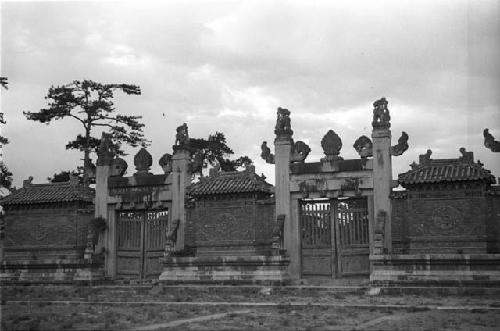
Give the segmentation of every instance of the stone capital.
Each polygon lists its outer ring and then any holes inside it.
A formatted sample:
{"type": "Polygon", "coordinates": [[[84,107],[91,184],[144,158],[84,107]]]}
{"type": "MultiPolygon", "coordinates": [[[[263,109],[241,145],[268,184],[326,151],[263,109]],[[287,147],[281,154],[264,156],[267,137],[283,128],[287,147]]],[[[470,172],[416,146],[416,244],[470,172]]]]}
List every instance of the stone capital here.
{"type": "Polygon", "coordinates": [[[374,129],[372,132],[372,138],[391,138],[391,131],[388,129],[374,129]]]}
{"type": "Polygon", "coordinates": [[[290,147],[293,143],[292,135],[280,135],[275,138],[274,143],[276,145],[290,145],[290,147]]]}
{"type": "Polygon", "coordinates": [[[174,153],[172,156],[172,160],[190,160],[190,152],[186,149],[176,149],[174,145],[174,153]]]}

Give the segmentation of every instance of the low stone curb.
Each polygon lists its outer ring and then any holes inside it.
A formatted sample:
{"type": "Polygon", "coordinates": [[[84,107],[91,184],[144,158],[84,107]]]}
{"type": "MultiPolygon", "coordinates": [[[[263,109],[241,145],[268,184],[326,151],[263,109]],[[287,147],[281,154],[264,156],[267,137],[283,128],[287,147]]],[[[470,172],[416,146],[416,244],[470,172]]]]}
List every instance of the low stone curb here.
{"type": "Polygon", "coordinates": [[[28,304],[46,303],[55,304],[63,304],[67,305],[72,304],[86,304],[93,305],[97,304],[104,305],[153,305],[201,306],[234,306],[257,307],[284,307],[288,306],[299,307],[317,306],[328,307],[349,308],[372,309],[413,309],[417,311],[434,310],[457,311],[500,311],[500,307],[484,306],[450,306],[432,305],[378,304],[354,304],[332,303],[298,302],[231,302],[223,301],[217,302],[213,301],[203,302],[187,302],[165,301],[93,301],[49,300],[5,300],[3,304],[15,303],[28,304]]]}

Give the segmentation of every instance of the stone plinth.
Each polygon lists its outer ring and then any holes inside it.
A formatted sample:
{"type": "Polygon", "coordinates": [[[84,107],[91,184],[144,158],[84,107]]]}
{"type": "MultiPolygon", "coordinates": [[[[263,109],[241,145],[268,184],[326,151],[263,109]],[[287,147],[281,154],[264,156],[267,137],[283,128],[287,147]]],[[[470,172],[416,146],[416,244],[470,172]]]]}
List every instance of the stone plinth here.
{"type": "Polygon", "coordinates": [[[92,281],[104,279],[104,270],[103,261],[92,261],[80,259],[39,259],[41,260],[24,261],[16,263],[14,262],[5,262],[0,265],[0,282],[5,283],[72,283],[76,281],[92,281]]]}
{"type": "Polygon", "coordinates": [[[414,254],[394,255],[371,255],[370,260],[372,267],[372,271],[370,276],[370,280],[373,285],[382,285],[386,286],[397,285],[420,286],[488,286],[492,285],[496,286],[500,286],[500,254],[414,254]]]}
{"type": "Polygon", "coordinates": [[[160,259],[163,266],[163,271],[159,278],[160,282],[168,284],[185,283],[213,283],[236,284],[263,284],[276,285],[287,284],[289,281],[287,270],[290,260],[287,256],[225,256],[167,257],[160,259]]]}

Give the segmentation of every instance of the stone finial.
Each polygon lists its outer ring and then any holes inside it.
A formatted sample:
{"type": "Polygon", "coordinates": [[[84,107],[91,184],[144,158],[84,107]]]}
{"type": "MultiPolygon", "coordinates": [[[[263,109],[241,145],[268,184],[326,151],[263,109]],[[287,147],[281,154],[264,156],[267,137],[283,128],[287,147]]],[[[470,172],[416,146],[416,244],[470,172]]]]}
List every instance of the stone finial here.
{"type": "Polygon", "coordinates": [[[186,123],[183,123],[181,126],[177,127],[176,132],[176,137],[175,141],[174,150],[186,150],[189,144],[189,138],[188,127],[186,123]]]}
{"type": "Polygon", "coordinates": [[[111,139],[113,135],[103,132],[101,138],[100,145],[97,152],[98,157],[97,162],[97,166],[110,166],[112,163],[113,159],[115,155],[113,151],[113,143],[111,139]]]}
{"type": "Polygon", "coordinates": [[[459,157],[459,159],[460,161],[466,163],[473,163],[473,152],[469,152],[463,147],[462,146],[459,150],[459,152],[463,155],[459,157]]]}
{"type": "Polygon", "coordinates": [[[152,157],[150,153],[144,148],[141,148],[138,153],[134,156],[134,164],[138,173],[147,173],[149,170],[152,164],[152,157]]]}
{"type": "Polygon", "coordinates": [[[274,164],[275,162],[275,156],[273,153],[272,154],[270,149],[267,145],[267,142],[265,141],[264,140],[261,146],[261,158],[265,160],[267,164],[274,164]]]}
{"type": "Polygon", "coordinates": [[[430,157],[432,153],[431,149],[428,149],[426,153],[426,154],[419,155],[419,165],[425,165],[430,163],[430,157]]]}
{"type": "Polygon", "coordinates": [[[373,155],[373,144],[372,142],[367,136],[363,135],[358,138],[355,142],[353,146],[360,156],[362,158],[372,157],[373,155]]]}
{"type": "Polygon", "coordinates": [[[374,108],[373,111],[373,118],[372,125],[374,129],[389,129],[390,127],[390,116],[389,111],[387,107],[388,103],[386,99],[383,96],[382,98],[378,100],[373,103],[374,108]]]}
{"type": "Polygon", "coordinates": [[[110,177],[111,176],[115,176],[120,177],[124,175],[128,167],[128,166],[125,160],[119,157],[114,159],[112,164],[110,177]]]}
{"type": "Polygon", "coordinates": [[[162,168],[165,174],[168,174],[172,172],[172,155],[168,153],[165,153],[159,160],[159,164],[162,168]]]}
{"type": "Polygon", "coordinates": [[[327,157],[331,157],[338,156],[342,147],[342,142],[340,138],[333,130],[329,130],[322,139],[321,141],[321,145],[323,149],[324,153],[327,157]]]}
{"type": "Polygon", "coordinates": [[[287,138],[291,138],[293,132],[291,128],[290,111],[287,109],[283,109],[285,108],[278,107],[277,112],[277,119],[275,129],[275,133],[277,138],[283,137],[287,138]]]}
{"type": "Polygon", "coordinates": [[[292,152],[290,160],[292,162],[298,162],[303,163],[310,152],[311,150],[310,148],[305,142],[301,141],[296,141],[292,148],[292,152]]]}
{"type": "Polygon", "coordinates": [[[399,156],[403,154],[409,147],[408,142],[409,137],[407,133],[403,131],[401,136],[398,140],[398,144],[391,147],[391,155],[394,156],[399,156]]]}
{"type": "Polygon", "coordinates": [[[485,128],[483,132],[484,140],[484,146],[489,149],[493,152],[500,152],[500,142],[495,140],[495,138],[489,133],[489,129],[487,128],[485,128]]]}
{"type": "Polygon", "coordinates": [[[23,180],[23,188],[27,188],[31,186],[33,179],[33,178],[34,177],[30,176],[27,178],[29,179],[23,180]]]}

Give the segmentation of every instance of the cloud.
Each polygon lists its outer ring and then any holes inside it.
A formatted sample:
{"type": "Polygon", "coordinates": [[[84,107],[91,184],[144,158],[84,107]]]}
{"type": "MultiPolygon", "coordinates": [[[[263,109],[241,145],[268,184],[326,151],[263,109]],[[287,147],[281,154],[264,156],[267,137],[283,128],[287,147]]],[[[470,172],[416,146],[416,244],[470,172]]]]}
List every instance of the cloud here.
{"type": "MultiPolygon", "coordinates": [[[[17,185],[30,174],[41,179],[63,168],[75,167],[80,158],[79,153],[64,151],[64,144],[78,133],[78,127],[69,120],[48,126],[26,121],[21,110],[34,111],[46,106],[44,96],[51,85],[65,84],[75,79],[89,78],[97,81],[134,83],[141,86],[142,96],[116,95],[115,106],[122,114],[142,114],[146,135],[153,143],[150,149],[156,160],[165,152],[171,152],[176,127],[186,121],[193,137],[205,137],[216,131],[223,131],[237,155],[249,155],[272,181],[273,169],[258,159],[262,140],[273,142],[276,107],[281,106],[291,109],[294,140],[305,140],[313,149],[309,160],[317,160],[323,155],[319,142],[328,129],[334,129],[344,141],[343,157],[357,157],[351,143],[362,134],[370,135],[372,102],[383,96],[388,98],[392,118],[393,140],[404,130],[410,135],[410,151],[394,160],[394,173],[406,171],[409,164],[428,148],[433,148],[435,157],[456,157],[458,148],[462,146],[472,150],[495,173],[500,173],[499,157],[482,147],[482,128],[487,127],[500,140],[499,92],[500,88],[500,19],[499,3],[495,1],[294,1],[59,2],[2,3],[2,75],[8,75],[11,88],[2,92],[2,107],[8,123],[4,131],[13,143],[5,147],[5,155],[14,173],[17,185]],[[37,168],[26,166],[25,157],[43,160],[37,168]],[[43,158],[54,153],[57,157],[43,158]]],[[[128,148],[130,165],[135,150],[128,148]]]]}

